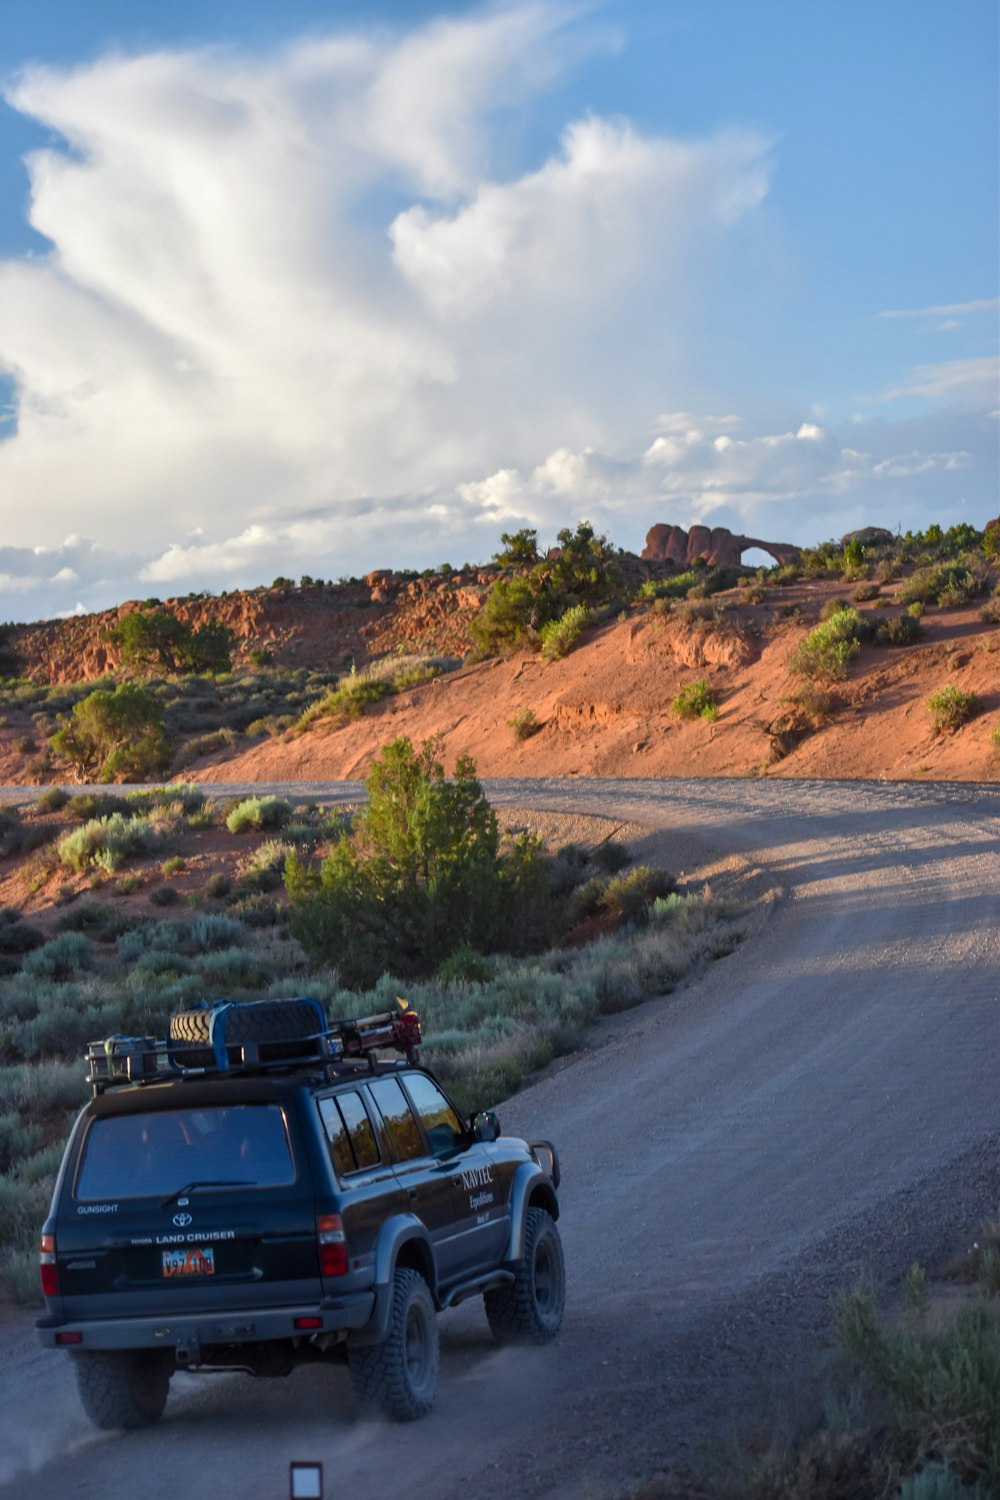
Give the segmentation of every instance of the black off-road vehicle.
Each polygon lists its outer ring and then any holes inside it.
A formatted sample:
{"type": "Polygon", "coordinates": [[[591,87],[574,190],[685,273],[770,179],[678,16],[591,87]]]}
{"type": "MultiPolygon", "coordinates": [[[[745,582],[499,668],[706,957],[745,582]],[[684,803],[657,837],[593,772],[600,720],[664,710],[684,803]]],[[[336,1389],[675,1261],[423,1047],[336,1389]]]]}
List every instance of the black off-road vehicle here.
{"type": "Polygon", "coordinates": [[[431,1074],[418,1065],[419,1022],[409,1009],[331,1024],[315,1000],[203,1005],[172,1018],[169,1040],[115,1037],[88,1047],[92,1097],[72,1129],[41,1241],[41,1279],[48,1312],[37,1322],[42,1344],[72,1353],[83,1406],[97,1427],[140,1427],[161,1416],[175,1369],[283,1375],[302,1362],[344,1360],[360,1401],[402,1421],[426,1414],[434,1401],[438,1362],[437,1311],[481,1294],[494,1336],[543,1344],[555,1336],[562,1321],[565,1277],[558,1230],[558,1160],[552,1145],[502,1137],[492,1111],[463,1120],[431,1074]]]}

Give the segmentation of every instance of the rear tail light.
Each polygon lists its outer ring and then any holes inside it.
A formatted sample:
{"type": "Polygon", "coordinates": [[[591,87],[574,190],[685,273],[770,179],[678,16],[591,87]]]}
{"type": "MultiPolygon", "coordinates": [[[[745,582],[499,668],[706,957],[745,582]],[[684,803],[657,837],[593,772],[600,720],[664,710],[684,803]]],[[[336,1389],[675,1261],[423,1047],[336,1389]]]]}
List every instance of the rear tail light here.
{"type": "Polygon", "coordinates": [[[304,1331],[319,1330],[323,1328],[323,1318],[316,1316],[302,1316],[296,1317],[293,1321],[293,1327],[297,1330],[304,1331]]]}
{"type": "Polygon", "coordinates": [[[334,1215],[317,1216],[317,1230],[321,1275],[326,1278],[346,1274],[349,1268],[348,1250],[341,1215],[334,1215]]]}
{"type": "Polygon", "coordinates": [[[40,1271],[41,1289],[44,1296],[50,1298],[59,1296],[58,1274],[56,1260],[56,1247],[54,1235],[42,1235],[40,1242],[40,1271]]]}
{"type": "Polygon", "coordinates": [[[76,1331],[71,1332],[63,1332],[57,1333],[55,1341],[57,1345],[75,1345],[82,1344],[83,1340],[82,1332],[76,1331]]]}

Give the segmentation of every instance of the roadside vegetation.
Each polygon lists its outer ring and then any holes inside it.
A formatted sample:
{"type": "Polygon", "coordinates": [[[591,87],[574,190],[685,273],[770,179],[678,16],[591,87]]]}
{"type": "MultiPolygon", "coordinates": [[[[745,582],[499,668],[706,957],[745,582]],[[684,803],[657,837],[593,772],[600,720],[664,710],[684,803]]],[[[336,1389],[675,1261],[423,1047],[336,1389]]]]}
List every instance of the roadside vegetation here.
{"type": "Polygon", "coordinates": [[[739,917],[703,891],[676,891],[670,873],[637,864],[620,842],[548,848],[527,830],[500,827],[467,759],[445,777],[433,744],[416,748],[403,739],[387,747],[369,775],[365,807],[336,809],[267,796],[213,802],[196,786],[171,786],[139,793],[45,791],[28,809],[0,809],[0,876],[15,878],[37,910],[0,909],[0,1281],[12,1295],[31,1300],[36,1289],[36,1242],[69,1123],[85,1096],[80,1058],[88,1041],[113,1034],[164,1035],[170,1014],[205,996],[249,999],[313,994],[335,1015],[366,1013],[406,994],[424,1019],[425,1054],[464,1109],[496,1103],[556,1056],[577,1048],[597,1018],[667,992],[696,966],[731,950],[739,938],[739,917]]]}

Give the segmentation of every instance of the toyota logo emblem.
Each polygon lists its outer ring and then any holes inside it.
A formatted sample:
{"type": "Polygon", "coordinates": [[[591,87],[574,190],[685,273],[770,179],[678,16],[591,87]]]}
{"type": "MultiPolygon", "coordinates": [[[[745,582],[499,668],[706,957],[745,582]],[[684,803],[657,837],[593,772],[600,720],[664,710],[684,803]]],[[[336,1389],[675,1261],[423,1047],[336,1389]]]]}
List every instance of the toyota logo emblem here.
{"type": "Polygon", "coordinates": [[[190,1213],[183,1212],[173,1215],[173,1224],[179,1228],[183,1228],[189,1226],[192,1222],[192,1216],[190,1213]]]}

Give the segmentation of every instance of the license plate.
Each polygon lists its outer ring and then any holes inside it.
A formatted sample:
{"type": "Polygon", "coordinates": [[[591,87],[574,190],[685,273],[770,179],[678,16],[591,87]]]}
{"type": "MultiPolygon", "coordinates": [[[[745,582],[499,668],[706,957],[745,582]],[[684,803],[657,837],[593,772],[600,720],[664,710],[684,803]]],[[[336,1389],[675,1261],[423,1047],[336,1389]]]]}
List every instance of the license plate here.
{"type": "Polygon", "coordinates": [[[162,1271],[165,1278],[214,1275],[214,1250],[210,1247],[193,1247],[184,1249],[166,1250],[162,1251],[162,1271]]]}

